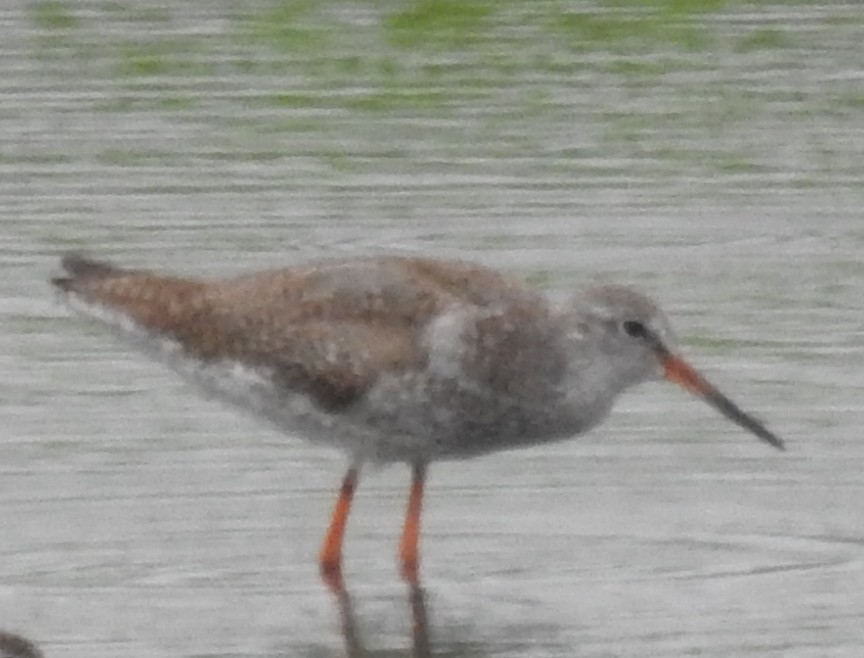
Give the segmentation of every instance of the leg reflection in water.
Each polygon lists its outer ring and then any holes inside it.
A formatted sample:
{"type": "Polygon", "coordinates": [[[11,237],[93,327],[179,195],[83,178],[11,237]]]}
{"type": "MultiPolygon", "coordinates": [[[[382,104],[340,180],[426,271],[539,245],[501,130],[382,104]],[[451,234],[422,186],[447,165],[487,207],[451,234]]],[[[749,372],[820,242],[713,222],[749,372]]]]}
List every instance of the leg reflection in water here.
{"type": "MultiPolygon", "coordinates": [[[[372,655],[360,636],[351,596],[345,587],[341,574],[337,573],[324,575],[324,582],[333,593],[336,598],[339,611],[342,634],[345,640],[346,654],[349,658],[367,658],[372,655]]],[[[409,655],[413,658],[431,658],[432,652],[429,637],[429,629],[425,594],[418,580],[408,581],[408,600],[412,624],[412,649],[409,655]]]]}

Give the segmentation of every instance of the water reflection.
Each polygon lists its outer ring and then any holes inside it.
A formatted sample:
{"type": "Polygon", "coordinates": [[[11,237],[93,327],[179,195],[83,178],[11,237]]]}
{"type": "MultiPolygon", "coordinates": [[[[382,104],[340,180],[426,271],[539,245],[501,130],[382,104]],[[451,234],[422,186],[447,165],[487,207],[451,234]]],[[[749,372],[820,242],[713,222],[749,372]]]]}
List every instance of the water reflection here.
{"type": "MultiPolygon", "coordinates": [[[[346,656],[353,658],[384,655],[366,646],[360,634],[358,620],[351,594],[348,592],[341,575],[324,576],[325,583],[336,598],[339,614],[342,634],[345,642],[346,656]]],[[[442,655],[433,653],[429,633],[429,615],[425,592],[418,581],[408,583],[408,607],[412,623],[411,632],[411,651],[404,654],[413,658],[428,658],[434,655],[442,655]]],[[[388,650],[387,655],[393,655],[388,650]]]]}

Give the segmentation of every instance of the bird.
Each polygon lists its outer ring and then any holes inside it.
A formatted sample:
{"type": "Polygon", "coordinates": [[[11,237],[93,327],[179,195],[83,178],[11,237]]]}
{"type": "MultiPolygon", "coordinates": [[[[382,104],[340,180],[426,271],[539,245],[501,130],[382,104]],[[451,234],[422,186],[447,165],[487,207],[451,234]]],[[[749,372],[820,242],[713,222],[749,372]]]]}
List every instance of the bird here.
{"type": "Polygon", "coordinates": [[[727,418],[776,449],[784,449],[784,441],[735,404],[683,358],[669,321],[655,302],[633,287],[611,284],[588,287],[555,299],[498,270],[470,262],[409,255],[376,255],[326,259],[220,279],[190,278],[118,265],[79,254],[67,254],[61,259],[62,275],[51,279],[63,302],[179,372],[207,395],[226,401],[292,435],[344,451],[348,462],[318,555],[319,569],[324,578],[341,578],[343,537],[362,466],[403,462],[411,468],[411,483],[398,548],[398,561],[403,579],[418,582],[421,509],[428,467],[432,462],[467,459],[490,453],[567,439],[587,432],[604,420],[623,391],[647,381],[667,379],[706,401],[727,418]]]}
{"type": "Polygon", "coordinates": [[[6,632],[0,630],[0,658],[42,658],[43,654],[39,650],[33,643],[21,636],[6,632]]]}

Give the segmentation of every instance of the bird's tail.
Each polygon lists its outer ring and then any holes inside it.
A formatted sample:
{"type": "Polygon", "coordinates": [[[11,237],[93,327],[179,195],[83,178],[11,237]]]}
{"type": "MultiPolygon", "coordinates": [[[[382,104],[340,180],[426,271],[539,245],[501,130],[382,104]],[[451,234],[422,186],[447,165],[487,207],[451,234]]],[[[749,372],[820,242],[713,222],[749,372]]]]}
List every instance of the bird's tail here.
{"type": "Polygon", "coordinates": [[[96,260],[77,254],[68,254],[61,259],[63,275],[51,279],[52,284],[61,294],[62,299],[74,310],[118,330],[123,334],[153,334],[185,342],[188,338],[191,344],[200,344],[196,349],[203,351],[214,347],[209,344],[210,308],[206,293],[208,284],[196,280],[167,276],[144,270],[122,268],[107,262],[96,260]]]}
{"type": "Polygon", "coordinates": [[[70,253],[63,256],[61,260],[61,266],[64,272],[63,276],[51,278],[51,283],[63,293],[78,292],[84,282],[103,279],[128,272],[105,261],[96,260],[77,253],[70,253]]]}

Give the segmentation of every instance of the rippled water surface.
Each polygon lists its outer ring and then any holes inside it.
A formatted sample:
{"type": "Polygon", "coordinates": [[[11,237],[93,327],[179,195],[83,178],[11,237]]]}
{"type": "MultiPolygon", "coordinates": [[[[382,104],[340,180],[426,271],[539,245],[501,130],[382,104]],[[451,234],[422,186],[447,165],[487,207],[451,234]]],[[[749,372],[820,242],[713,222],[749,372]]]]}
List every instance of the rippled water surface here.
{"type": "Polygon", "coordinates": [[[35,638],[50,658],[289,656],[860,656],[864,650],[864,330],[864,184],[864,9],[858,3],[616,2],[181,2],[77,0],[18,2],[0,7],[0,367],[0,628],[35,638]],[[683,350],[734,398],[763,418],[790,443],[787,453],[771,451],[678,390],[655,384],[627,394],[605,426],[577,440],[432,468],[424,524],[424,592],[410,592],[399,580],[394,556],[409,475],[403,467],[364,473],[346,541],[346,593],[335,597],[317,579],[315,555],[344,466],[342,459],[202,399],[172,375],[58,306],[45,282],[69,248],[185,274],[224,275],[327,256],[391,251],[472,259],[509,271],[557,294],[595,280],[635,282],[661,300],[680,333],[683,350]]]}

